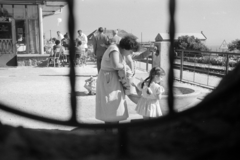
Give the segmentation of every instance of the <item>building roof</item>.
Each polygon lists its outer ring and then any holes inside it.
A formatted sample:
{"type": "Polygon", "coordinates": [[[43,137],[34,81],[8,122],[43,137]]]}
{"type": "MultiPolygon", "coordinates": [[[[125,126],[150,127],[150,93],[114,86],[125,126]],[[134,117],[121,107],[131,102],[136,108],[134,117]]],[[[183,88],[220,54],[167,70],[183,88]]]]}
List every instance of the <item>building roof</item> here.
{"type": "MultiPolygon", "coordinates": [[[[175,33],[175,38],[173,39],[177,40],[179,38],[177,37],[186,36],[193,36],[198,39],[204,41],[208,38],[203,34],[203,32],[200,33],[175,33]]],[[[155,39],[155,41],[169,41],[170,39],[169,33],[158,33],[155,39]]]]}
{"type": "MultiPolygon", "coordinates": [[[[125,30],[118,29],[118,36],[122,38],[123,37],[127,35],[131,35],[135,37],[137,39],[139,38],[134,35],[125,31],[125,30]]],[[[114,30],[108,29],[105,28],[103,33],[105,34],[110,38],[114,37],[113,36],[112,30],[113,31],[114,30]]],[[[89,40],[90,38],[91,40],[92,36],[97,34],[97,30],[95,30],[87,36],[89,40]]]]}
{"type": "Polygon", "coordinates": [[[43,7],[42,11],[43,17],[54,15],[58,13],[61,13],[61,9],[65,6],[67,5],[67,0],[0,0],[0,4],[41,4],[43,7]]]}
{"type": "MultiPolygon", "coordinates": [[[[139,38],[134,35],[125,31],[125,30],[118,29],[118,36],[122,38],[123,37],[127,35],[131,35],[135,37],[137,39],[139,38]]],[[[114,37],[113,36],[112,30],[113,31],[114,30],[108,29],[105,28],[104,30],[104,34],[105,34],[110,38],[114,37]]],[[[88,35],[87,34],[88,42],[90,42],[91,44],[92,37],[98,33],[98,30],[94,30],[93,32],[88,35]]]]}

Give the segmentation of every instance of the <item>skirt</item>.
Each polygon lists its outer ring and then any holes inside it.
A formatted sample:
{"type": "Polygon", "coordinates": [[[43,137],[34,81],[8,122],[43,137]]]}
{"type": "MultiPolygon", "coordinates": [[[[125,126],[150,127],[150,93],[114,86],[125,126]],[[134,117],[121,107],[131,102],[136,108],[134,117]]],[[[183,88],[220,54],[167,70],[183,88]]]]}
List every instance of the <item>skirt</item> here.
{"type": "Polygon", "coordinates": [[[126,120],[129,116],[127,108],[126,97],[122,86],[120,83],[117,73],[117,71],[105,71],[101,69],[98,75],[96,87],[96,115],[96,119],[106,122],[116,122],[124,120],[126,120]]]}
{"type": "Polygon", "coordinates": [[[136,112],[141,115],[147,117],[157,117],[162,116],[162,112],[160,106],[160,101],[157,99],[148,99],[143,97],[142,96],[138,102],[136,109],[136,112]]]}

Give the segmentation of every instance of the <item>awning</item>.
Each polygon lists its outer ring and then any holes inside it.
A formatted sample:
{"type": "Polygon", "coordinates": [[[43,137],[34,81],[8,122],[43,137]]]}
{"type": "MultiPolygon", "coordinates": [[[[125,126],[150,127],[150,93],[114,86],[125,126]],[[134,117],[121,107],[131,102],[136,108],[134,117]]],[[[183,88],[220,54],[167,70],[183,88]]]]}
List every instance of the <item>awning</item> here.
{"type": "Polygon", "coordinates": [[[48,1],[46,1],[44,6],[43,4],[43,17],[50,16],[56,14],[61,13],[62,8],[66,5],[67,5],[67,4],[66,0],[62,0],[56,1],[58,0],[52,1],[54,0],[50,0],[48,1]]]}
{"type": "Polygon", "coordinates": [[[16,4],[14,5],[21,4],[39,4],[43,5],[43,9],[42,11],[43,17],[50,16],[56,14],[61,13],[61,9],[65,6],[67,5],[67,4],[66,0],[0,0],[0,4],[16,4]]]}

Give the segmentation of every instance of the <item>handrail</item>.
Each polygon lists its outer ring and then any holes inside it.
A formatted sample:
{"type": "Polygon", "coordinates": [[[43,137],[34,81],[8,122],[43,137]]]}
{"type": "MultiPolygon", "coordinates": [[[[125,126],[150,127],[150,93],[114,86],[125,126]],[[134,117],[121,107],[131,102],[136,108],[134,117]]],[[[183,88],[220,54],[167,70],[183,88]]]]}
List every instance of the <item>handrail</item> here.
{"type": "Polygon", "coordinates": [[[180,51],[189,52],[200,53],[204,53],[217,54],[215,53],[220,54],[225,54],[238,55],[240,56],[240,53],[225,52],[209,51],[203,51],[191,50],[179,49],[174,50],[177,51],[182,52],[180,51]]]}

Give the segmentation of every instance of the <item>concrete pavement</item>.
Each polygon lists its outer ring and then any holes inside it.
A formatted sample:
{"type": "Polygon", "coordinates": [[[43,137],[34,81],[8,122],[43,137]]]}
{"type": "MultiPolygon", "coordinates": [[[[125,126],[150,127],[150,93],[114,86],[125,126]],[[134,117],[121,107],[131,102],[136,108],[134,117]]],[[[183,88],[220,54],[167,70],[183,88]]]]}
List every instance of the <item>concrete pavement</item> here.
{"type": "MultiPolygon", "coordinates": [[[[63,67],[55,68],[51,67],[47,68],[23,67],[18,67],[16,68],[0,68],[0,102],[9,105],[14,108],[20,109],[27,112],[62,120],[66,120],[70,118],[71,113],[70,106],[70,86],[68,74],[69,74],[69,67],[63,67]]],[[[84,81],[92,75],[97,75],[97,69],[95,65],[89,65],[85,67],[76,67],[76,81],[77,103],[77,113],[79,122],[88,123],[104,123],[95,119],[95,95],[87,95],[87,90],[83,87],[85,82],[84,81]]],[[[16,126],[22,126],[27,128],[50,129],[72,130],[75,127],[70,127],[48,124],[25,118],[14,115],[1,110],[0,111],[0,119],[1,123],[16,126]]],[[[127,100],[130,117],[122,123],[127,122],[133,119],[138,119],[142,117],[134,111],[136,105],[128,99],[127,100]]],[[[138,70],[136,76],[140,78],[147,77],[148,73],[138,70]]],[[[208,90],[195,86],[195,88],[199,90],[204,94],[208,93],[208,90]]],[[[198,101],[194,101],[193,104],[200,102],[200,98],[198,101]]],[[[180,84],[184,86],[188,84],[180,84]]]]}

